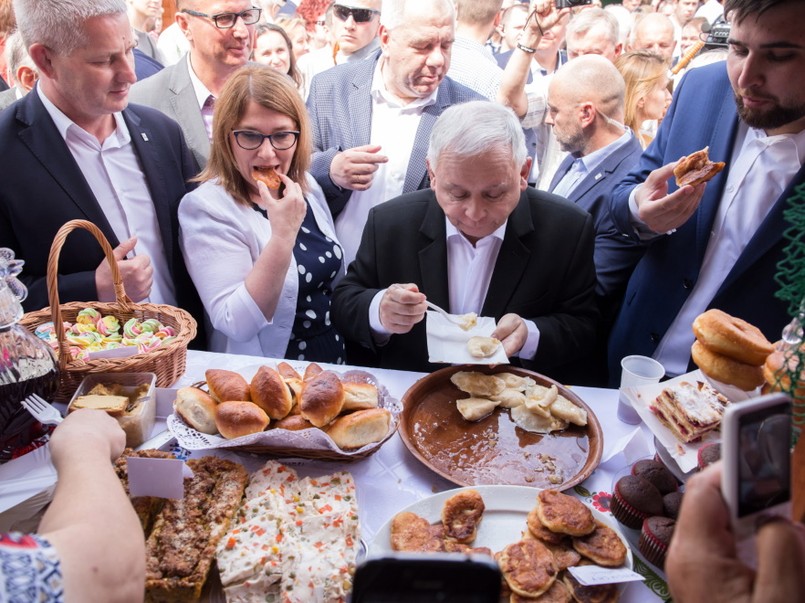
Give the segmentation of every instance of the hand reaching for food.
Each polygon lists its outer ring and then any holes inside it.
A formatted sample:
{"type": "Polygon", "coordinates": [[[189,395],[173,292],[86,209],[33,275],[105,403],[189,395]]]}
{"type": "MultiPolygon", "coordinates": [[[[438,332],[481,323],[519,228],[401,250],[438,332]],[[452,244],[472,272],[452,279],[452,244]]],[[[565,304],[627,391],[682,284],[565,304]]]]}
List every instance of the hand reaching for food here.
{"type": "Polygon", "coordinates": [[[511,357],[519,353],[522,348],[525,344],[528,336],[528,329],[523,319],[518,314],[510,313],[505,315],[498,321],[496,329],[491,336],[501,342],[507,357],[511,357]]]}

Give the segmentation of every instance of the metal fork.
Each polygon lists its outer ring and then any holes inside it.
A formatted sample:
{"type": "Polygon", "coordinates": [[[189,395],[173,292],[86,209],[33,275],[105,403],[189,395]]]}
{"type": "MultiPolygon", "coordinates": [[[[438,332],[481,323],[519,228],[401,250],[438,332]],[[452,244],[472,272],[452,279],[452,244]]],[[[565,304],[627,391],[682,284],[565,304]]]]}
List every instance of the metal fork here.
{"type": "Polygon", "coordinates": [[[458,315],[451,314],[437,305],[426,300],[426,303],[429,308],[439,313],[443,316],[450,322],[458,326],[463,330],[468,330],[473,327],[478,316],[473,313],[458,315]]]}
{"type": "Polygon", "coordinates": [[[57,425],[63,421],[60,411],[38,395],[33,394],[21,401],[22,406],[42,424],[51,425],[57,425]]]}

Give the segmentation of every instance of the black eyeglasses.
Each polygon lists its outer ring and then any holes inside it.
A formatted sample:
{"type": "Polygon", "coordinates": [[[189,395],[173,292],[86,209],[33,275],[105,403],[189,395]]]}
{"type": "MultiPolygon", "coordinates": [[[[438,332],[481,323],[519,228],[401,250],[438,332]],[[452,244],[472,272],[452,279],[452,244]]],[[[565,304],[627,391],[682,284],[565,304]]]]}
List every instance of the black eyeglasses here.
{"type": "Polygon", "coordinates": [[[340,21],[346,21],[351,15],[356,23],[363,23],[371,21],[375,14],[380,14],[380,11],[366,8],[360,8],[350,7],[338,4],[333,4],[333,13],[340,21]]]}
{"type": "Polygon", "coordinates": [[[268,139],[273,148],[277,150],[286,150],[294,146],[300,134],[300,131],[283,131],[277,132],[267,135],[257,132],[248,130],[234,130],[233,134],[238,145],[245,150],[254,150],[259,148],[263,143],[264,139],[268,139]]]}
{"type": "Polygon", "coordinates": [[[250,25],[258,22],[262,13],[262,9],[258,8],[252,8],[236,13],[228,12],[211,15],[190,9],[182,9],[180,12],[193,16],[207,18],[212,20],[215,26],[219,29],[228,29],[234,27],[238,18],[242,18],[244,25],[250,25]]]}

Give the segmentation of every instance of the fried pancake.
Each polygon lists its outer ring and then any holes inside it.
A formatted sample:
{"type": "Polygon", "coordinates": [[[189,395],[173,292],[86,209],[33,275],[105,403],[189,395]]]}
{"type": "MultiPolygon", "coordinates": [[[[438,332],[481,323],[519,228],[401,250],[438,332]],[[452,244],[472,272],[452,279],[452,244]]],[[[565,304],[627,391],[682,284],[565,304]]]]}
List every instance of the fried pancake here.
{"type": "Polygon", "coordinates": [[[590,586],[582,586],[569,572],[565,572],[563,576],[563,581],[568,590],[572,593],[573,599],[579,603],[614,603],[619,600],[618,584],[609,584],[590,586]]]}
{"type": "Polygon", "coordinates": [[[450,378],[451,382],[461,390],[475,397],[487,397],[501,393],[506,387],[505,382],[501,379],[493,375],[488,375],[478,372],[460,371],[453,374],[450,378]]]}
{"type": "Polygon", "coordinates": [[[574,536],[581,536],[591,533],[596,526],[591,510],[575,497],[563,494],[556,490],[543,490],[538,495],[539,504],[536,509],[537,514],[543,526],[554,532],[558,532],[574,536]]]}
{"type": "Polygon", "coordinates": [[[536,601],[540,603],[568,603],[572,602],[572,595],[560,580],[556,580],[549,589],[537,598],[529,597],[524,597],[516,593],[512,593],[509,598],[509,603],[526,603],[536,601]]]}
{"type": "Polygon", "coordinates": [[[485,508],[481,495],[475,490],[465,490],[454,495],[445,501],[441,516],[446,536],[452,538],[461,543],[471,543],[474,539],[485,508]]]}
{"type": "Polygon", "coordinates": [[[535,507],[527,514],[527,526],[529,531],[535,538],[544,542],[544,543],[559,544],[566,540],[566,535],[564,534],[552,532],[545,527],[540,520],[535,507]]]}
{"type": "Polygon", "coordinates": [[[498,560],[500,568],[509,586],[513,592],[526,597],[536,597],[547,591],[556,579],[558,573],[558,569],[552,554],[543,543],[537,540],[526,539],[509,545],[501,551],[498,560]]]}
{"type": "Polygon", "coordinates": [[[393,518],[391,526],[391,541],[392,549],[396,551],[419,552],[443,552],[445,549],[443,537],[443,527],[439,525],[433,526],[423,518],[411,512],[400,512],[393,518]]]}
{"type": "Polygon", "coordinates": [[[596,522],[596,527],[593,532],[585,536],[572,538],[572,543],[575,550],[598,565],[609,567],[617,567],[623,564],[626,558],[627,551],[625,546],[614,530],[600,522],[596,522]]]}
{"type": "Polygon", "coordinates": [[[570,567],[578,565],[582,558],[580,554],[572,547],[572,544],[568,538],[568,541],[564,541],[558,544],[545,543],[546,547],[551,551],[554,556],[559,571],[562,571],[570,567]]]}

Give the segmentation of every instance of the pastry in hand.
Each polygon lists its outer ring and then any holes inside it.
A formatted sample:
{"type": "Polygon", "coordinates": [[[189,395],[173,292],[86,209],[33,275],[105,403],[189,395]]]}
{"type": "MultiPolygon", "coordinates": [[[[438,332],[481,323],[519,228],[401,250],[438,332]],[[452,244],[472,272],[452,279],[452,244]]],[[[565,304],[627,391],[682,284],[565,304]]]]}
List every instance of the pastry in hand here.
{"type": "Polygon", "coordinates": [[[688,185],[695,186],[703,182],[707,182],[720,172],[725,166],[725,162],[713,162],[709,160],[709,146],[695,152],[681,159],[673,171],[676,181],[676,185],[680,187],[688,185]]]}

